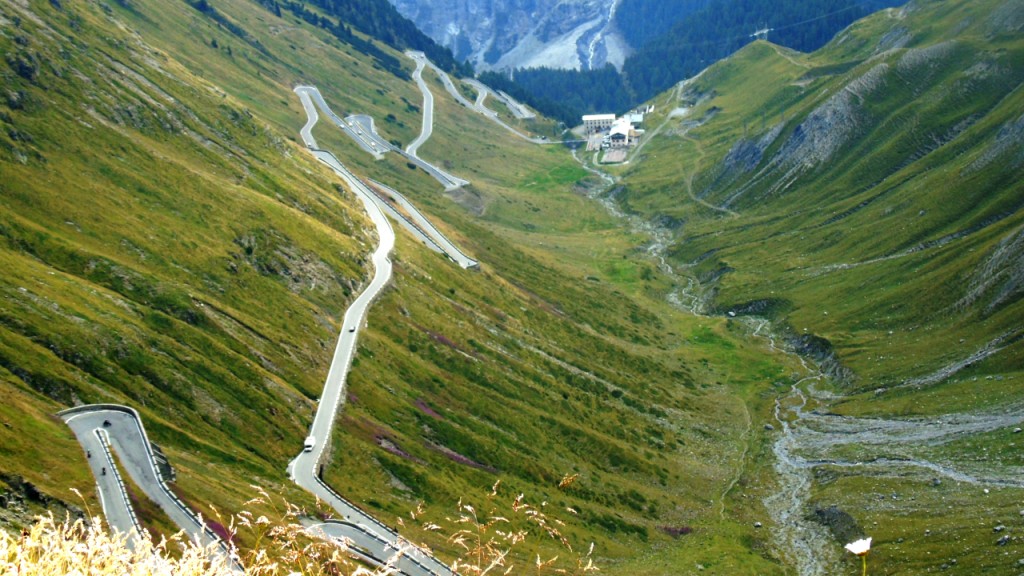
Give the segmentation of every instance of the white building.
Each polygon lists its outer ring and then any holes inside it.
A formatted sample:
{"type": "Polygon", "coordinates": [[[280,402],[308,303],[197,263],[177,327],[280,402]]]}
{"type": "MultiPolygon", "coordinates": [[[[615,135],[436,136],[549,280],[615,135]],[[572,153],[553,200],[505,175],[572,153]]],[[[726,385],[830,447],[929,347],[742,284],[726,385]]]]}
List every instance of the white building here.
{"type": "Polygon", "coordinates": [[[612,148],[625,147],[636,141],[635,133],[627,117],[616,119],[610,128],[607,140],[612,148]]]}
{"type": "Polygon", "coordinates": [[[595,114],[591,115],[584,115],[582,118],[586,134],[596,134],[610,129],[617,117],[613,114],[595,114]]]}

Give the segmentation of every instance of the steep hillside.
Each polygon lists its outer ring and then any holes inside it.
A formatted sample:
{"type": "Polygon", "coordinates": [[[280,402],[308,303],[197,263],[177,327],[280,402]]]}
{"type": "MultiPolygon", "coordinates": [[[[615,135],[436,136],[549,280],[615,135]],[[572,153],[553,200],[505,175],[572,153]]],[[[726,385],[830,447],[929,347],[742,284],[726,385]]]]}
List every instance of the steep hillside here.
{"type": "MultiPolygon", "coordinates": [[[[1024,96],[1024,13],[1019,2],[917,2],[861,20],[819,51],[806,55],[759,41],[656,100],[658,112],[649,122],[649,140],[622,172],[621,205],[671,228],[673,265],[697,282],[684,291],[703,310],[754,326],[770,317],[776,333],[773,342],[815,359],[833,379],[793,393],[780,404],[788,421],[775,449],[794,476],[812,482],[802,509],[836,504],[885,547],[885,573],[918,573],[958,558],[960,565],[1012,574],[988,523],[1018,517],[1024,467],[1018,431],[1024,419],[1024,296],[1020,246],[1024,224],[1024,96]],[[934,516],[928,507],[956,508],[956,519],[934,516]],[[881,494],[889,503],[870,501],[881,494]]],[[[813,561],[806,558],[804,573],[815,573],[813,561]]]]}
{"type": "MultiPolygon", "coordinates": [[[[667,215],[681,222],[677,261],[693,264],[694,273],[719,277],[715,308],[741,313],[751,306],[784,314],[803,309],[794,325],[859,326],[868,333],[923,325],[960,326],[981,344],[1012,330],[1020,314],[1016,262],[1002,255],[1015,241],[1022,200],[1019,85],[1024,78],[1015,22],[990,6],[973,14],[961,8],[946,15],[929,4],[884,13],[853,27],[821,51],[805,57],[761,42],[710,69],[680,91],[679,106],[693,105],[685,117],[672,119],[643,152],[651,160],[626,173],[626,200],[632,208],[667,215]],[[653,158],[669,151],[685,165],[684,180],[665,181],[669,166],[653,158]],[[826,319],[809,314],[810,303],[824,312],[822,301],[838,301],[826,319]],[[942,26],[917,32],[943,15],[942,26]],[[763,278],[760,269],[779,271],[763,278]]],[[[884,367],[855,356],[847,360],[860,377],[849,381],[867,387],[883,386],[925,373],[953,350],[921,349],[918,369],[904,363],[884,367]]]]}
{"type": "MultiPolygon", "coordinates": [[[[295,140],[306,117],[291,88],[300,83],[315,83],[338,114],[370,113],[388,140],[410,142],[419,132],[422,96],[407,76],[413,61],[353,29],[310,4],[302,12],[246,0],[175,2],[144,0],[63,2],[21,0],[0,5],[0,51],[4,56],[0,146],[0,292],[0,420],[0,464],[4,527],[17,530],[38,507],[78,506],[78,489],[92,510],[99,510],[83,452],[54,412],[81,403],[118,402],[136,407],[177,471],[176,491],[207,516],[241,509],[257,484],[300,504],[314,504],[287,480],[284,466],[300,450],[348,301],[368,275],[366,258],[375,239],[350,193],[295,140]]],[[[667,307],[658,296],[666,284],[636,248],[641,239],[584,194],[597,185],[563,147],[530,145],[448,99],[438,78],[431,76],[438,126],[420,154],[474,183],[444,196],[435,180],[391,153],[376,161],[324,121],[315,137],[355,171],[400,189],[435,217],[445,232],[482,263],[482,272],[465,272],[404,235],[399,238],[393,283],[370,312],[324,475],[336,488],[391,524],[425,501],[429,518],[443,518],[460,498],[482,505],[496,480],[535,503],[550,502],[577,551],[593,542],[607,573],[656,574],[698,561],[760,574],[784,571],[752,523],[766,514],[760,500],[738,497],[765,489],[767,443],[757,423],[770,418],[766,382],[787,381],[796,364],[766,352],[725,321],[696,318],[667,307]],[[560,478],[579,474],[571,488],[559,490],[560,478]]],[[[428,542],[450,560],[457,550],[445,537],[409,527],[410,537],[428,542]]],[[[558,543],[540,540],[517,558],[558,555],[558,543]]]]}
{"type": "Polygon", "coordinates": [[[800,2],[776,2],[769,0],[714,0],[692,13],[687,14],[664,33],[647,41],[624,63],[623,70],[627,81],[640,99],[646,99],[667,89],[680,79],[694,75],[710,63],[726,57],[753,40],[760,29],[775,43],[800,51],[814,50],[828,42],[834,34],[856,20],[882,8],[902,4],[897,0],[812,0],[800,2]]]}
{"type": "MultiPolygon", "coordinates": [[[[283,11],[290,12],[309,23],[329,30],[344,41],[377,58],[386,67],[392,63],[397,64],[393,56],[385,55],[372,44],[374,40],[380,41],[399,51],[410,49],[424,52],[434,63],[443,69],[468,75],[472,74],[471,66],[457,63],[449,50],[436,43],[418,29],[414,23],[400,15],[396,9],[385,0],[348,0],[344,3],[330,0],[308,0],[301,2],[294,0],[279,2],[275,0],[264,0],[260,2],[279,17],[283,11]],[[352,33],[352,27],[371,38],[366,42],[352,33]]],[[[390,66],[394,73],[394,65],[390,66]]]]}
{"type": "MultiPolygon", "coordinates": [[[[363,263],[369,237],[362,214],[336,193],[336,183],[291,142],[302,111],[289,97],[289,84],[303,75],[276,55],[290,52],[289,44],[332,53],[331,73],[315,62],[303,67],[330,83],[340,70],[358,70],[363,56],[349,56],[308,29],[290,27],[256,5],[217,3],[219,21],[185,3],[38,3],[3,5],[4,85],[0,227],[4,265],[0,371],[5,397],[1,468],[10,487],[25,479],[45,496],[79,504],[71,489],[92,493],[82,455],[69,431],[51,415],[62,407],[89,402],[119,401],[141,409],[153,433],[184,470],[197,465],[220,480],[186,491],[201,502],[233,506],[249,497],[246,477],[280,481],[280,470],[302,434],[313,399],[318,395],[340,312],[366,274],[363,263]]],[[[413,97],[414,92],[392,75],[376,74],[363,80],[352,98],[365,102],[374,85],[413,97]]]]}
{"type": "Polygon", "coordinates": [[[658,2],[647,0],[620,0],[615,21],[617,27],[631,46],[638,48],[670,31],[675,24],[687,16],[708,6],[712,0],[686,0],[675,2],[658,2]]]}

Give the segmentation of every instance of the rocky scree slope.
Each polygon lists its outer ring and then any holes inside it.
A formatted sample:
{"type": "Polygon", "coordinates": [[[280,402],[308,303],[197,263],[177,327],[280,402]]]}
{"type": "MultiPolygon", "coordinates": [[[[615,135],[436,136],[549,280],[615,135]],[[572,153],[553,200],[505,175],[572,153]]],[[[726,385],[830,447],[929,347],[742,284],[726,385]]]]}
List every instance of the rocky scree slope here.
{"type": "Polygon", "coordinates": [[[612,22],[619,0],[506,0],[491,2],[392,0],[401,13],[415,22],[427,35],[451,49],[457,59],[470,61],[479,70],[544,66],[569,69],[598,68],[607,63],[621,65],[629,49],[624,40],[614,29],[612,22]]]}

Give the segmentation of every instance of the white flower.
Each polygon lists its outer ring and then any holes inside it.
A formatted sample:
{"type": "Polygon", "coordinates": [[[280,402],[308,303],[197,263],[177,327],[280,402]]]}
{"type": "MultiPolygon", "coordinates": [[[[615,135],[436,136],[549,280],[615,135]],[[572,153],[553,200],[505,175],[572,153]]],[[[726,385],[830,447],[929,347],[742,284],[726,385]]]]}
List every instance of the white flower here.
{"type": "Polygon", "coordinates": [[[865,539],[861,539],[851,543],[846,544],[845,548],[852,553],[858,556],[862,556],[867,555],[870,550],[872,537],[869,537],[865,539]]]}

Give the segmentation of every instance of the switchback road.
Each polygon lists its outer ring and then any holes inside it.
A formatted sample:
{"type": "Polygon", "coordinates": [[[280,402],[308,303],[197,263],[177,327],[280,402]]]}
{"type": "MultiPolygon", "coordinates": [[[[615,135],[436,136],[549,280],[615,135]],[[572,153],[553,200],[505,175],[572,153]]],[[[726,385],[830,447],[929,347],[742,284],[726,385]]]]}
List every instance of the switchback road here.
{"type": "MultiPolygon", "coordinates": [[[[429,66],[438,75],[449,94],[460,104],[483,115],[518,137],[534,144],[543,145],[560,144],[586,141],[584,140],[557,141],[531,137],[503,121],[496,112],[487,108],[483,105],[487,97],[493,93],[486,85],[474,79],[468,79],[464,81],[475,89],[478,94],[477,102],[473,103],[468,100],[461,94],[448,74],[432,63],[423,52],[413,51],[407,51],[406,55],[415,61],[417,66],[414,76],[423,91],[428,92],[425,85],[422,81],[422,71],[425,66],[429,66]]],[[[501,99],[515,116],[525,119],[534,118],[536,115],[514,100],[511,96],[499,91],[494,97],[501,99]]]]}
{"type": "MultiPolygon", "coordinates": [[[[353,139],[365,150],[371,153],[379,160],[385,152],[393,151],[403,156],[410,162],[422,169],[444,186],[446,190],[452,190],[468,184],[468,181],[452,175],[412,153],[407,152],[393,145],[378,134],[372,118],[365,115],[355,115],[342,119],[333,112],[324,100],[318,89],[313,86],[297,86],[294,91],[301,96],[306,95],[336,125],[348,136],[353,139]]],[[[431,105],[430,126],[432,126],[432,98],[431,105]]],[[[312,135],[303,133],[304,140],[312,135]]],[[[420,139],[426,140],[421,133],[420,139]]],[[[305,108],[308,116],[309,109],[305,108]]]]}
{"type": "Polygon", "coordinates": [[[467,256],[429,221],[414,205],[399,192],[379,182],[371,181],[375,188],[379,188],[388,198],[377,197],[388,202],[392,202],[406,211],[417,228],[421,233],[426,234],[441,251],[463,268],[475,268],[480,265],[477,261],[467,256]]]}
{"type": "MultiPolygon", "coordinates": [[[[114,455],[135,484],[166,513],[168,517],[192,539],[202,546],[218,545],[221,551],[219,557],[222,562],[231,563],[229,548],[212,530],[169,489],[157,465],[153,450],[139,416],[134,409],[117,405],[91,405],[72,408],[58,414],[72,430],[86,451],[90,467],[96,479],[104,515],[113,530],[129,534],[129,543],[137,538],[140,528],[131,506],[127,491],[115,465],[114,455]]],[[[242,571],[236,564],[235,571],[242,571]]]]}
{"type": "Polygon", "coordinates": [[[424,100],[422,110],[423,115],[422,120],[421,133],[414,141],[407,146],[406,151],[411,155],[416,156],[419,147],[429,139],[432,134],[434,101],[433,96],[422,76],[422,72],[426,64],[426,58],[413,58],[417,65],[414,71],[413,76],[423,96],[424,100]]]}
{"type": "MultiPolygon", "coordinates": [[[[375,268],[373,278],[346,311],[329,371],[309,435],[316,439],[312,449],[301,452],[288,466],[289,476],[301,487],[312,493],[337,511],[347,523],[359,529],[344,535],[354,541],[377,541],[373,548],[367,550],[376,560],[384,562],[398,549],[406,545],[396,532],[340,496],[319,479],[318,468],[338,413],[345,397],[346,378],[354,353],[360,326],[364,323],[368,308],[390,279],[393,265],[388,257],[395,243],[395,234],[386,216],[374,201],[372,192],[330,153],[318,149],[311,132],[318,119],[310,98],[311,92],[317,92],[313,87],[298,87],[295,91],[299,95],[308,116],[307,122],[300,131],[300,135],[313,154],[332,168],[362,202],[378,232],[379,243],[371,258],[375,268]],[[373,535],[379,538],[365,539],[373,535]]],[[[404,553],[414,560],[406,572],[411,576],[450,575],[450,570],[432,556],[414,548],[404,553]]]]}
{"type": "Polygon", "coordinates": [[[320,149],[311,131],[319,118],[314,102],[320,99],[318,89],[310,86],[299,86],[295,90],[307,114],[307,124],[299,131],[305,145],[316,157],[329,166],[352,186],[362,192],[382,210],[394,219],[430,248],[443,253],[463,268],[474,268],[480,266],[477,261],[467,256],[436,228],[414,205],[398,192],[379,183],[373,183],[381,192],[367,186],[354,175],[330,152],[320,149]],[[408,217],[391,204],[393,202],[404,209],[408,217]]]}

